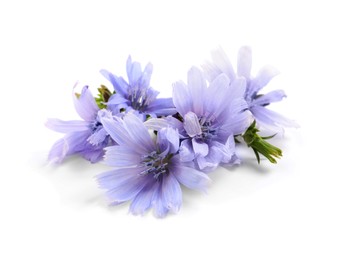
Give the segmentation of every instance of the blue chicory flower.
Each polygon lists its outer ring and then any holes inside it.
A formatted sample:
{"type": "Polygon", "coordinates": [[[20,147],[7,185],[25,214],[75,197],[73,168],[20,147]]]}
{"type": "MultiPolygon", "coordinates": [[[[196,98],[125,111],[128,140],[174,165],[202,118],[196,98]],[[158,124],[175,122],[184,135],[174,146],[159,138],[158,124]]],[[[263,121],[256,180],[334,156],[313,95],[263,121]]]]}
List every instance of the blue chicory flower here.
{"type": "Polygon", "coordinates": [[[213,80],[222,73],[225,73],[230,79],[231,84],[238,77],[244,77],[246,80],[246,90],[244,93],[244,97],[247,102],[249,109],[258,123],[263,126],[280,132],[281,127],[296,127],[298,126],[294,121],[290,120],[275,112],[267,108],[269,104],[280,101],[286,96],[283,90],[275,90],[265,94],[261,94],[259,93],[270,81],[274,76],[278,75],[278,71],[274,68],[270,66],[266,66],[261,69],[255,77],[251,77],[252,57],[252,52],[250,47],[245,46],[240,48],[238,54],[237,73],[235,73],[231,63],[224,51],[220,48],[212,52],[212,62],[207,62],[202,66],[209,81],[213,80]]]}
{"type": "Polygon", "coordinates": [[[139,118],[132,113],[128,113],[122,118],[102,118],[101,121],[106,130],[118,145],[107,147],[105,155],[105,163],[109,165],[117,168],[108,172],[101,174],[97,177],[100,187],[107,190],[107,195],[113,204],[117,204],[131,200],[130,211],[133,214],[143,214],[152,207],[154,210],[154,214],[158,217],[164,217],[169,212],[177,212],[182,204],[182,193],[180,183],[190,189],[205,191],[209,182],[209,178],[203,173],[193,168],[180,160],[178,152],[179,146],[179,135],[176,129],[169,127],[160,129],[157,133],[156,137],[151,136],[147,128],[139,118]]]}
{"type": "Polygon", "coordinates": [[[63,138],[59,140],[54,144],[49,153],[48,160],[54,163],[61,163],[68,155],[78,154],[93,163],[101,160],[104,154],[103,148],[109,145],[114,145],[113,141],[103,127],[101,122],[101,118],[106,117],[112,117],[112,113],[104,109],[100,110],[95,101],[95,100],[87,86],[84,86],[78,98],[74,93],[73,98],[76,111],[83,120],[64,121],[59,119],[47,119],[46,126],[52,130],[66,134],[63,138]]]}
{"type": "MultiPolygon", "coordinates": [[[[233,164],[238,162],[235,152],[235,147],[234,136],[243,133],[249,124],[250,119],[249,114],[245,111],[247,107],[243,97],[245,89],[245,80],[241,79],[235,79],[229,88],[230,80],[225,74],[218,75],[208,86],[205,78],[200,69],[192,67],[188,73],[187,85],[182,80],[173,85],[173,102],[183,122],[181,127],[177,127],[180,131],[182,138],[180,149],[180,159],[185,162],[194,161],[199,169],[206,171],[214,169],[221,163],[226,164],[233,164]]],[[[155,123],[155,119],[153,119],[153,124],[155,123]]],[[[161,119],[156,119],[157,122],[161,119]]]]}
{"type": "Polygon", "coordinates": [[[172,102],[172,98],[157,98],[159,92],[150,87],[150,83],[153,67],[151,63],[147,64],[143,71],[142,71],[140,63],[136,62],[132,62],[131,56],[128,57],[126,69],[127,69],[128,83],[121,77],[119,77],[105,70],[101,70],[101,74],[112,83],[116,93],[111,96],[107,104],[108,108],[113,110],[116,113],[124,110],[128,112],[133,110],[137,116],[141,118],[143,121],[149,116],[153,117],[170,115],[176,113],[176,111],[172,102]]]}

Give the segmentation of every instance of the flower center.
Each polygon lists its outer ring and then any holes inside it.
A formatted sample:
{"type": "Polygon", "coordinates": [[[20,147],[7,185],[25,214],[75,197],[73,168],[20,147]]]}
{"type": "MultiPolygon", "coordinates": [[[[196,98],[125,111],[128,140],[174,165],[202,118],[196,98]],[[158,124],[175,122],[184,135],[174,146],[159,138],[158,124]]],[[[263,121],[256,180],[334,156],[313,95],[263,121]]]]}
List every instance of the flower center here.
{"type": "Polygon", "coordinates": [[[100,122],[96,119],[91,125],[92,134],[93,133],[94,133],[99,129],[97,128],[102,127],[102,123],[100,122]]]}
{"type": "Polygon", "coordinates": [[[169,161],[172,156],[171,154],[165,155],[163,155],[157,152],[158,151],[153,151],[153,152],[147,155],[143,156],[142,165],[146,167],[147,168],[140,173],[142,175],[152,174],[155,179],[159,179],[162,175],[163,174],[168,173],[168,167],[169,161]]]}
{"type": "Polygon", "coordinates": [[[213,139],[218,133],[218,128],[214,127],[213,126],[211,121],[206,121],[206,119],[204,118],[200,118],[199,120],[201,128],[201,131],[202,133],[196,136],[197,140],[206,141],[213,139]]]}
{"type": "Polygon", "coordinates": [[[153,100],[151,95],[150,94],[148,89],[146,88],[140,88],[137,86],[130,90],[128,96],[128,100],[130,101],[131,105],[132,108],[138,111],[143,112],[152,101],[153,100]]]}

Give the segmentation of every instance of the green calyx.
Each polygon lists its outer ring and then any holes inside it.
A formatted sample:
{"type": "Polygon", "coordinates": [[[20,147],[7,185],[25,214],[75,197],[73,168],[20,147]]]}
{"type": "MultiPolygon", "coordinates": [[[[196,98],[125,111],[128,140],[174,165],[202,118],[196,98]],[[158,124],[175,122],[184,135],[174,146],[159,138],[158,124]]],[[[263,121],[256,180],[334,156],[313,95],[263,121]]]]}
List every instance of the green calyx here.
{"type": "Polygon", "coordinates": [[[100,86],[102,87],[98,88],[98,92],[99,92],[95,100],[97,104],[100,109],[103,109],[107,107],[106,103],[107,103],[109,99],[115,92],[112,93],[106,86],[102,85],[100,86]]]}
{"type": "Polygon", "coordinates": [[[245,132],[242,136],[247,145],[252,148],[256,156],[258,163],[260,163],[260,158],[259,154],[261,154],[265,157],[272,163],[277,163],[276,159],[280,159],[282,156],[282,152],[279,148],[274,146],[265,140],[272,138],[276,135],[266,137],[262,137],[258,134],[259,130],[256,127],[256,121],[254,121],[245,132]]]}

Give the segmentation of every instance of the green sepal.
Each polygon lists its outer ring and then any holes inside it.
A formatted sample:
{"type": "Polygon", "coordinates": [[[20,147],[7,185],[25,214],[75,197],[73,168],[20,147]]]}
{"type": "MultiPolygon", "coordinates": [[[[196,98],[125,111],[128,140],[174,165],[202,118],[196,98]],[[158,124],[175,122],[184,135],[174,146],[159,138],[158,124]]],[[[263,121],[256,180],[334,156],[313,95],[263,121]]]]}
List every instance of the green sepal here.
{"type": "Polygon", "coordinates": [[[277,147],[273,145],[266,141],[266,140],[274,137],[275,135],[265,137],[261,137],[258,133],[259,131],[256,127],[256,121],[254,121],[245,132],[242,136],[246,144],[253,149],[254,153],[259,164],[260,162],[260,158],[259,154],[261,154],[265,157],[272,163],[277,163],[276,159],[280,159],[282,156],[282,150],[277,147]]]}
{"type": "Polygon", "coordinates": [[[99,108],[102,109],[106,108],[107,106],[106,104],[111,96],[116,93],[113,90],[113,94],[106,86],[102,85],[98,88],[98,92],[99,92],[95,100],[99,108]]]}

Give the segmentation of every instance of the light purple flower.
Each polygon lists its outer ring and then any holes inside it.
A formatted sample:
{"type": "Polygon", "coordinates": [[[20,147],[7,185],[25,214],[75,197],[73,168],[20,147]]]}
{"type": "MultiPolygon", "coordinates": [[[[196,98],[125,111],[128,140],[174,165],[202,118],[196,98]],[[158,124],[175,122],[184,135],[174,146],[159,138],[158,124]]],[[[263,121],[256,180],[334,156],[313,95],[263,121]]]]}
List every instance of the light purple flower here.
{"type": "Polygon", "coordinates": [[[190,189],[205,191],[209,182],[209,178],[203,173],[192,168],[181,162],[177,153],[179,148],[179,135],[177,130],[169,127],[159,130],[156,138],[153,138],[141,120],[132,113],[128,113],[122,118],[111,119],[107,118],[100,119],[104,127],[118,145],[106,148],[105,163],[116,168],[116,169],[101,174],[97,177],[100,187],[107,190],[107,195],[113,204],[117,204],[131,200],[130,211],[133,214],[143,214],[152,207],[157,217],[164,217],[169,211],[177,212],[182,204],[182,193],[180,183],[190,189]]]}
{"type": "MultiPolygon", "coordinates": [[[[200,70],[193,66],[188,73],[188,79],[187,84],[181,81],[173,84],[173,101],[175,106],[183,121],[181,126],[175,126],[180,132],[183,138],[180,148],[180,159],[185,162],[194,161],[199,169],[206,171],[216,168],[220,163],[227,164],[233,164],[238,162],[235,152],[234,136],[243,133],[249,124],[249,114],[245,111],[247,107],[243,97],[245,89],[245,80],[241,79],[234,80],[231,87],[229,87],[230,81],[228,77],[224,74],[219,75],[207,86],[206,80],[200,70]]],[[[162,124],[162,120],[158,119],[153,119],[147,124],[158,125],[162,124]]]]}
{"type": "Polygon", "coordinates": [[[101,70],[101,72],[112,84],[116,92],[115,94],[110,97],[107,106],[115,113],[125,110],[127,112],[134,110],[135,114],[144,121],[148,115],[152,117],[161,116],[165,116],[173,114],[176,112],[172,102],[172,98],[157,98],[159,92],[150,87],[150,83],[153,67],[151,63],[147,64],[143,71],[142,71],[140,63],[132,61],[130,56],[128,57],[126,70],[127,68],[128,83],[121,77],[119,77],[105,70],[101,70]]]}
{"type": "Polygon", "coordinates": [[[206,74],[209,81],[213,80],[222,73],[225,73],[230,79],[231,84],[238,77],[244,77],[246,80],[246,90],[244,93],[244,97],[248,104],[248,107],[258,123],[263,126],[279,131],[279,127],[296,127],[298,126],[294,121],[290,120],[275,112],[266,108],[269,104],[280,101],[286,96],[283,90],[275,90],[265,94],[261,94],[259,93],[270,81],[274,76],[278,75],[278,71],[274,68],[270,66],[266,66],[261,69],[255,77],[251,76],[252,58],[252,53],[251,48],[245,46],[240,48],[238,54],[237,73],[235,73],[231,63],[224,51],[220,48],[212,52],[212,62],[207,62],[202,66],[206,74]]]}
{"type": "Polygon", "coordinates": [[[46,126],[52,130],[66,134],[64,137],[56,142],[51,149],[48,158],[49,161],[55,163],[61,163],[68,155],[78,154],[93,163],[101,160],[104,154],[103,148],[109,145],[113,145],[114,143],[102,126],[100,119],[103,117],[112,117],[111,112],[104,109],[100,110],[96,104],[95,100],[88,88],[86,85],[78,98],[74,93],[73,97],[75,108],[78,113],[83,120],[64,121],[59,119],[47,119],[46,126]]]}

